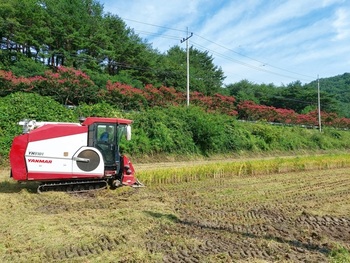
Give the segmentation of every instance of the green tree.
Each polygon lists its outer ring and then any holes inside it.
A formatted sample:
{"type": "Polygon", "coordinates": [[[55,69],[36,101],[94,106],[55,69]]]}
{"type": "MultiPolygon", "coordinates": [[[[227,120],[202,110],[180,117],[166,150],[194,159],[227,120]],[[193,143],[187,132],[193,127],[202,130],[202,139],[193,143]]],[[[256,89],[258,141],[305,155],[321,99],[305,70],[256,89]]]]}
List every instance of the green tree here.
{"type": "MultiPolygon", "coordinates": [[[[214,65],[212,56],[208,54],[208,51],[202,52],[190,46],[189,53],[190,64],[189,62],[190,73],[190,87],[191,91],[197,91],[202,93],[205,95],[212,95],[221,91],[225,77],[222,69],[214,65]]],[[[159,81],[166,86],[174,87],[179,90],[184,91],[186,90],[187,82],[187,56],[186,51],[178,46],[171,47],[162,60],[163,64],[158,74],[159,81]]]]}
{"type": "MultiPolygon", "coordinates": [[[[279,89],[279,94],[271,99],[270,105],[278,108],[291,109],[298,113],[305,112],[305,108],[309,109],[310,107],[317,108],[318,100],[318,95],[317,86],[308,86],[302,85],[301,81],[297,81],[291,83],[286,86],[279,89]]],[[[328,112],[338,112],[338,104],[333,95],[329,94],[330,93],[320,92],[321,103],[321,107],[323,111],[328,112]]]]}
{"type": "Polygon", "coordinates": [[[13,59],[16,55],[17,52],[15,43],[13,41],[13,37],[16,33],[20,24],[19,23],[18,18],[16,14],[16,9],[14,4],[19,1],[4,0],[0,0],[0,39],[1,41],[0,58],[1,67],[5,69],[11,64],[13,59]]]}
{"type": "Polygon", "coordinates": [[[246,101],[255,101],[253,102],[258,103],[260,102],[258,97],[256,97],[255,91],[257,90],[255,84],[247,80],[240,80],[242,81],[236,83],[227,85],[227,89],[229,90],[230,95],[235,97],[237,100],[237,102],[246,101]]]}
{"type": "Polygon", "coordinates": [[[271,105],[271,99],[278,94],[278,88],[273,84],[256,84],[252,82],[245,79],[239,82],[232,84],[227,85],[226,88],[231,96],[234,96],[237,100],[237,102],[248,101],[253,101],[258,104],[271,105]]]}
{"type": "Polygon", "coordinates": [[[49,36],[49,29],[46,21],[48,21],[48,17],[40,2],[35,0],[22,1],[18,0],[14,2],[14,7],[16,10],[16,16],[18,20],[19,24],[18,29],[14,37],[13,41],[17,43],[21,51],[26,57],[31,58],[33,57],[35,60],[39,60],[39,54],[42,48],[43,44],[49,36]]]}
{"type": "Polygon", "coordinates": [[[94,42],[92,45],[93,49],[87,51],[91,54],[98,57],[98,63],[108,75],[113,76],[113,81],[118,81],[129,84],[132,82],[139,81],[143,84],[153,83],[155,80],[155,73],[154,69],[157,65],[158,54],[151,46],[134,33],[134,31],[127,27],[125,23],[122,19],[115,15],[108,13],[103,17],[101,31],[102,33],[98,34],[98,41],[95,43],[99,45],[97,48],[94,42]]]}
{"type": "Polygon", "coordinates": [[[79,57],[79,55],[86,47],[86,40],[88,35],[91,22],[91,17],[96,15],[97,16],[102,15],[97,11],[101,10],[101,5],[92,0],[64,0],[60,1],[52,0],[43,0],[41,6],[46,12],[49,18],[47,22],[50,29],[51,38],[45,43],[47,47],[48,63],[53,66],[63,65],[72,66],[79,57]]]}

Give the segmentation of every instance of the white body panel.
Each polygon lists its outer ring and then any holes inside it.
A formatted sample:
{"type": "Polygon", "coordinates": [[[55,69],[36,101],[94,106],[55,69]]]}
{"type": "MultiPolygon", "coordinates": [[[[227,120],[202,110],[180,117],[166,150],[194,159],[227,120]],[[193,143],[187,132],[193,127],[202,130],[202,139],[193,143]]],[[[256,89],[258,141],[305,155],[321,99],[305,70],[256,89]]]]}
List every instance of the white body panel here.
{"type": "Polygon", "coordinates": [[[29,142],[25,155],[27,169],[28,173],[47,173],[67,175],[72,174],[74,179],[74,174],[83,174],[99,176],[104,176],[104,164],[102,155],[97,149],[90,147],[86,147],[87,143],[87,133],[86,133],[72,135],[37,141],[29,142]],[[88,149],[93,149],[100,157],[100,163],[97,168],[92,171],[82,171],[77,165],[73,157],[75,157],[82,151],[88,149]]]}

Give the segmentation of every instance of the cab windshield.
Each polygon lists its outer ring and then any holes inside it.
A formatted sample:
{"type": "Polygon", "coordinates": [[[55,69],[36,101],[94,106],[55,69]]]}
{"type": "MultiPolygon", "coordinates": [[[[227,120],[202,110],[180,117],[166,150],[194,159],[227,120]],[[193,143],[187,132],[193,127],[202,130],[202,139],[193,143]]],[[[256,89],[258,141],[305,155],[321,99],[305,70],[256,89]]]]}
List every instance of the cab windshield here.
{"type": "Polygon", "coordinates": [[[125,136],[127,132],[127,126],[125,125],[120,125],[118,126],[117,127],[117,139],[118,145],[124,136],[125,138],[125,136]]]}

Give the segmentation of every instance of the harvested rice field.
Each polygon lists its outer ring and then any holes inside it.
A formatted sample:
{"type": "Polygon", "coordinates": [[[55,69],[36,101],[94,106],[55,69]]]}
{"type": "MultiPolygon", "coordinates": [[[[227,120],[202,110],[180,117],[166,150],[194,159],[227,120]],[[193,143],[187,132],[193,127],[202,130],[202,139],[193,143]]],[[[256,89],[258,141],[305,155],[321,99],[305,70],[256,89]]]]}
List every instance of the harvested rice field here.
{"type": "Polygon", "coordinates": [[[238,175],[178,182],[147,185],[143,188],[119,188],[115,190],[102,190],[81,194],[72,194],[57,192],[36,193],[37,184],[18,184],[7,177],[9,172],[6,168],[0,172],[0,262],[256,262],[348,262],[350,246],[350,171],[347,167],[330,169],[274,173],[262,175],[238,175]]]}

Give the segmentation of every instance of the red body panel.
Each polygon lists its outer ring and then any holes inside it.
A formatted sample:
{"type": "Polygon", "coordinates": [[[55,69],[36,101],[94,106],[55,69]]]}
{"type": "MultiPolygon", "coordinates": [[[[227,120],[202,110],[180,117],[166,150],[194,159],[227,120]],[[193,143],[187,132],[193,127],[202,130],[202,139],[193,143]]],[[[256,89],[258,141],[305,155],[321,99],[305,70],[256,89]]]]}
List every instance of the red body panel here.
{"type": "Polygon", "coordinates": [[[82,124],[82,125],[87,126],[94,123],[98,122],[103,123],[110,123],[127,124],[131,124],[132,122],[132,120],[117,118],[108,118],[92,117],[88,117],[82,124]]]}
{"type": "Polygon", "coordinates": [[[23,180],[27,180],[27,172],[25,160],[25,154],[28,142],[28,134],[24,134],[18,136],[14,138],[10,152],[10,161],[12,176],[15,180],[21,181],[23,180]]]}
{"type": "Polygon", "coordinates": [[[123,165],[124,163],[123,172],[122,170],[123,174],[122,184],[125,185],[132,185],[136,183],[135,171],[133,166],[129,159],[125,156],[123,156],[123,165]],[[127,171],[130,170],[129,172],[127,171]]]}
{"type": "Polygon", "coordinates": [[[79,126],[75,124],[47,124],[43,126],[34,130],[29,133],[29,142],[49,139],[61,137],[66,136],[83,133],[86,133],[88,128],[85,126],[79,126]]]}

